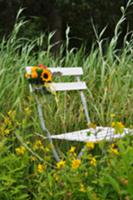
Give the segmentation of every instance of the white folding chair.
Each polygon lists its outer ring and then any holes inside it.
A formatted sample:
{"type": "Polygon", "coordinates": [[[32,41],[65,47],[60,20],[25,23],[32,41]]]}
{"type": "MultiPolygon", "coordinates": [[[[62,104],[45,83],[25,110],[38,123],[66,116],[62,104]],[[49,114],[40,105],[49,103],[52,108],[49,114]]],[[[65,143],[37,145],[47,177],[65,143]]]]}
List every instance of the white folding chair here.
{"type": "MultiPolygon", "coordinates": [[[[95,128],[89,128],[72,132],[59,134],[55,135],[52,135],[46,127],[45,125],[45,121],[43,115],[41,102],[40,104],[36,91],[40,90],[43,93],[42,86],[40,87],[37,86],[33,87],[31,83],[30,85],[29,83],[30,91],[34,93],[35,99],[37,103],[38,113],[42,129],[42,130],[46,132],[46,138],[42,135],[41,135],[44,139],[48,139],[51,145],[54,157],[55,157],[56,161],[59,161],[60,159],[55,147],[54,148],[53,141],[54,139],[71,141],[84,142],[97,142],[103,140],[109,141],[110,140],[118,138],[121,138],[128,134],[129,134],[133,131],[132,130],[124,128],[124,130],[122,134],[115,134],[115,129],[111,127],[104,127],[98,126],[95,128]]],[[[55,92],[68,91],[74,91],[72,90],[79,91],[79,92],[85,115],[87,123],[88,125],[91,121],[89,115],[85,96],[83,91],[87,89],[86,83],[85,82],[80,80],[80,76],[83,75],[83,71],[82,67],[59,67],[53,68],[53,67],[48,69],[55,74],[59,74],[62,76],[73,76],[77,79],[76,80],[75,82],[66,82],[54,83],[56,82],[48,83],[50,88],[51,86],[55,92]]],[[[28,66],[30,67],[26,67],[26,71],[30,74],[32,66],[28,66]]],[[[79,152],[78,158],[80,158],[81,157],[83,153],[83,149],[79,152]]]]}

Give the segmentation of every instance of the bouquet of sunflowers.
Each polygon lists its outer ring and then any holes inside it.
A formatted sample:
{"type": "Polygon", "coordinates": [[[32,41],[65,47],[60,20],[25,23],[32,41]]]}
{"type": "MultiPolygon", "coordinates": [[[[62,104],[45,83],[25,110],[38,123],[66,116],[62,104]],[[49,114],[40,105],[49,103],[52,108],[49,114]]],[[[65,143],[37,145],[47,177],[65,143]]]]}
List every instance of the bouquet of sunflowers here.
{"type": "Polygon", "coordinates": [[[28,80],[30,83],[39,84],[47,83],[52,81],[52,74],[50,70],[45,66],[42,64],[37,65],[39,66],[35,66],[31,67],[31,69],[30,73],[28,72],[26,72],[25,76],[28,80]]]}

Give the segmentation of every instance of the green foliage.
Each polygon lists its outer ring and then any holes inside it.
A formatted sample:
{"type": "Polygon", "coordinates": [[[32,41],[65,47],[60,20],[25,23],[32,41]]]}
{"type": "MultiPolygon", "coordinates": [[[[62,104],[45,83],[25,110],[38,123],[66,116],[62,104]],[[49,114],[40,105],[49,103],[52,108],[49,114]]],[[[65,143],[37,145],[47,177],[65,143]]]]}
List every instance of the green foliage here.
{"type": "MultiPolygon", "coordinates": [[[[1,199],[56,199],[62,199],[64,200],[68,198],[77,200],[82,198],[85,199],[94,199],[98,200],[111,199],[132,199],[133,195],[132,186],[133,175],[132,177],[133,172],[132,168],[133,144],[132,138],[128,137],[123,140],[116,141],[112,144],[103,143],[105,144],[101,149],[101,143],[96,144],[92,149],[86,149],[82,158],[79,164],[73,164],[76,160],[76,150],[73,152],[69,150],[64,160],[64,165],[59,165],[51,159],[48,161],[53,165],[47,165],[45,162],[48,158],[48,154],[44,156],[44,163],[40,163],[40,161],[36,158],[33,159],[32,155],[27,149],[23,152],[19,153],[16,149],[21,147],[14,148],[15,137],[7,138],[3,138],[0,143],[0,174],[1,178],[0,185],[0,195],[1,199]],[[115,147],[113,149],[117,148],[118,154],[114,153],[112,147],[115,143],[115,147]],[[96,159],[95,165],[91,160],[95,157],[96,159]],[[104,154],[102,153],[104,150],[104,154]]],[[[42,157],[42,154],[45,150],[41,148],[46,148],[46,143],[44,146],[36,140],[30,140],[31,146],[33,150],[38,152],[42,157]]]]}
{"type": "MultiPolygon", "coordinates": [[[[97,38],[97,42],[92,48],[89,54],[85,56],[83,47],[79,50],[71,49],[69,52],[69,26],[66,31],[66,43],[60,49],[59,57],[55,58],[51,55],[51,40],[54,33],[50,33],[47,39],[45,39],[47,49],[42,51],[43,39],[43,35],[33,41],[24,38],[19,38],[18,34],[25,22],[21,21],[17,22],[11,35],[8,40],[3,39],[0,45],[0,120],[0,199],[5,200],[19,200],[31,199],[35,200],[52,199],[60,199],[64,200],[68,199],[77,200],[81,199],[98,200],[133,199],[133,159],[133,141],[131,136],[112,143],[101,142],[94,145],[90,144],[86,144],[87,147],[81,160],[77,160],[77,154],[80,146],[84,145],[75,143],[75,148],[70,149],[71,144],[60,142],[55,144],[62,158],[61,163],[56,163],[53,158],[51,151],[51,147],[46,140],[42,140],[37,133],[43,134],[38,120],[36,107],[34,99],[29,93],[28,84],[24,77],[25,70],[25,66],[42,63],[48,66],[83,66],[84,72],[83,80],[87,83],[88,89],[86,93],[91,119],[98,125],[110,125],[113,123],[117,132],[121,132],[123,125],[132,127],[132,120],[133,114],[132,110],[133,94],[132,92],[133,84],[132,78],[133,74],[132,62],[133,42],[133,35],[131,34],[130,42],[125,38],[123,47],[120,51],[116,48],[121,26],[124,20],[125,14],[123,9],[123,14],[116,27],[111,43],[108,44],[104,53],[102,37],[104,30],[99,34],[95,31],[97,38]],[[33,50],[38,47],[38,52],[33,50]],[[64,57],[64,49],[66,50],[64,57]]],[[[68,93],[52,95],[45,98],[39,97],[45,111],[46,125],[52,133],[63,132],[71,130],[84,128],[86,124],[83,114],[83,109],[77,96],[74,91],[72,94],[68,93]]]]}

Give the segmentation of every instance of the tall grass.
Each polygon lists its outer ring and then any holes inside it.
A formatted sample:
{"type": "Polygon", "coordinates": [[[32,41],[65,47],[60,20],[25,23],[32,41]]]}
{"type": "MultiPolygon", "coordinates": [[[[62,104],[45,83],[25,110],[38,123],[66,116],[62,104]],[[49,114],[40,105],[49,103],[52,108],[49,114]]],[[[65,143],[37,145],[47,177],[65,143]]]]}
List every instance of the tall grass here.
{"type": "MultiPolygon", "coordinates": [[[[133,111],[132,106],[133,108],[133,69],[132,65],[133,57],[133,34],[130,32],[130,42],[127,38],[129,33],[126,34],[123,44],[122,49],[117,49],[117,43],[121,33],[121,26],[125,18],[125,13],[126,9],[122,8],[122,16],[116,25],[114,35],[109,43],[106,47],[106,51],[103,53],[103,41],[104,30],[99,34],[95,31],[97,43],[93,45],[91,51],[87,53],[84,52],[84,48],[77,50],[73,49],[69,50],[69,27],[66,32],[66,47],[65,45],[60,48],[59,54],[56,58],[51,55],[51,39],[54,33],[50,33],[45,42],[47,42],[47,49],[43,50],[42,49],[44,38],[42,35],[34,41],[26,38],[20,38],[17,36],[26,22],[19,19],[19,14],[16,23],[12,32],[8,39],[3,38],[0,44],[0,110],[2,115],[6,115],[9,110],[13,109],[17,110],[18,117],[21,118],[21,114],[26,106],[34,107],[35,102],[28,90],[28,84],[24,77],[25,66],[30,65],[35,65],[39,63],[54,67],[59,66],[70,66],[74,67],[79,66],[83,66],[84,74],[82,79],[86,81],[88,89],[85,93],[87,100],[89,113],[92,120],[94,123],[102,125],[110,125],[110,114],[112,113],[116,114],[118,120],[123,121],[126,126],[132,125],[133,111]],[[65,46],[66,48],[66,56],[63,55],[65,46]],[[34,50],[38,48],[38,52],[34,50]]],[[[52,132],[59,131],[59,132],[74,128],[79,129],[86,125],[81,104],[77,94],[77,97],[75,92],[71,94],[57,94],[59,107],[57,106],[54,97],[52,97],[45,103],[47,111],[45,115],[47,124],[52,132]],[[62,129],[60,125],[60,124],[62,124],[62,129]],[[80,109],[76,109],[80,107],[80,109]]],[[[36,109],[32,108],[33,111],[32,120],[35,126],[40,127],[36,124],[37,116],[36,109]]]]}

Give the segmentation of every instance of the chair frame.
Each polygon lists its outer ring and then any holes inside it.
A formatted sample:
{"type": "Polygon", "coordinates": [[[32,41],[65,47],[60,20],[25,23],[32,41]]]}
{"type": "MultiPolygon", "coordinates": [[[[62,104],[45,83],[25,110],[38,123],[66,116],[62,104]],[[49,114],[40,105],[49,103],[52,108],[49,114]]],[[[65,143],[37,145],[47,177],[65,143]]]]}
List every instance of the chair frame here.
{"type": "MultiPolygon", "coordinates": [[[[80,78],[80,76],[84,74],[83,73],[82,67],[57,67],[55,68],[53,67],[48,69],[54,74],[59,74],[62,76],[75,76],[76,80],[76,82],[70,83],[72,82],[58,83],[50,83],[48,84],[54,85],[55,91],[68,91],[75,90],[79,91],[80,96],[84,112],[86,119],[87,124],[90,124],[91,122],[88,111],[86,98],[84,94],[83,90],[87,89],[86,83],[81,81],[80,78]]],[[[29,83],[30,92],[33,94],[37,105],[38,114],[40,122],[41,127],[44,132],[46,132],[46,137],[43,137],[45,136],[38,134],[44,139],[48,139],[51,145],[51,150],[52,148],[53,155],[56,161],[59,162],[60,160],[60,158],[58,153],[53,143],[53,139],[61,139],[61,135],[70,135],[71,138],[71,136],[73,133],[68,133],[57,135],[52,135],[46,127],[45,122],[43,115],[42,106],[35,91],[39,89],[42,93],[43,92],[42,87],[38,88],[34,88],[33,89],[32,84],[29,83]]],[[[128,129],[124,129],[124,133],[122,134],[114,135],[114,129],[109,127],[97,127],[97,129],[95,130],[91,128],[86,130],[75,131],[74,133],[80,134],[85,133],[88,131],[92,132],[92,135],[88,136],[88,141],[92,141],[94,142],[99,141],[104,139],[106,140],[110,140],[115,138],[119,138],[123,137],[130,132],[132,131],[128,129]],[[97,136],[98,135],[94,133],[100,132],[98,131],[101,131],[101,135],[97,136]]],[[[31,74],[31,70],[32,66],[27,66],[26,69],[27,73],[31,74]]],[[[85,146],[84,148],[82,148],[78,155],[78,158],[80,158],[83,154],[85,146]]],[[[68,139],[70,140],[72,138],[68,139]]]]}

